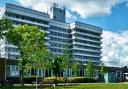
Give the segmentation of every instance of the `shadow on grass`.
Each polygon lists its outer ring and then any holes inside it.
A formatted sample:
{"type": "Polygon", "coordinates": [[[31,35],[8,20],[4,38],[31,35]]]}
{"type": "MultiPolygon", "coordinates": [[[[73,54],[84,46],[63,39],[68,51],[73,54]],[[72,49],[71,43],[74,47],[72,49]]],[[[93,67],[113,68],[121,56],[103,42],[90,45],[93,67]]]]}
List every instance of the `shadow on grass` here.
{"type": "Polygon", "coordinates": [[[0,87],[0,89],[35,89],[35,87],[31,86],[6,86],[8,85],[0,87]]]}
{"type": "Polygon", "coordinates": [[[67,84],[63,85],[57,85],[62,87],[64,87],[62,86],[69,87],[67,86],[72,87],[79,86],[81,84],[67,84]]]}
{"type": "Polygon", "coordinates": [[[58,85],[54,88],[52,87],[46,86],[45,85],[43,89],[74,89],[74,88],[79,86],[79,84],[67,84],[69,85],[66,84],[64,85],[58,85]]]}

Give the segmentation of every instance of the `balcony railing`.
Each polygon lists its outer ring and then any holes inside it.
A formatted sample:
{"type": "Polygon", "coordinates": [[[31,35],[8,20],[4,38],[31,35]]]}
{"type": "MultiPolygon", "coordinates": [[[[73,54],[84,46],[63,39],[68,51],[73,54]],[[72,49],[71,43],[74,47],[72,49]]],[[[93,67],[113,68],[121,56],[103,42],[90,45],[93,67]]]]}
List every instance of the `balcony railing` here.
{"type": "Polygon", "coordinates": [[[103,48],[100,46],[93,45],[91,44],[85,43],[73,42],[73,44],[76,44],[86,46],[98,48],[103,48]]]}
{"type": "Polygon", "coordinates": [[[84,48],[75,47],[72,49],[75,49],[85,51],[92,52],[101,53],[100,49],[99,51],[90,49],[84,48]]]}
{"type": "Polygon", "coordinates": [[[94,57],[101,58],[101,56],[93,55],[80,53],[74,53],[74,55],[86,56],[90,57],[94,57]]]}

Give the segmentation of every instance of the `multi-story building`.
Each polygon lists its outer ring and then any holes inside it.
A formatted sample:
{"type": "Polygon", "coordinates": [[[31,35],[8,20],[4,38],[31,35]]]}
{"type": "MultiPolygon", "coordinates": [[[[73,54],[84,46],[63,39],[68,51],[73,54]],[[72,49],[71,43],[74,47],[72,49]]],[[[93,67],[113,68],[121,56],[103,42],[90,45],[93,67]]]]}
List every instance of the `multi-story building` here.
{"type": "MultiPolygon", "coordinates": [[[[73,60],[78,60],[82,61],[83,64],[85,64],[90,60],[92,60],[97,66],[100,62],[101,54],[101,40],[102,28],[79,22],[76,21],[76,22],[70,24],[65,22],[65,8],[61,8],[57,6],[59,5],[54,4],[51,9],[52,15],[51,17],[48,13],[45,13],[37,11],[23,7],[11,4],[7,4],[6,3],[4,12],[3,17],[7,18],[11,20],[13,24],[13,26],[16,26],[21,24],[25,24],[39,26],[42,30],[46,32],[45,42],[47,47],[50,52],[56,55],[62,55],[63,53],[64,47],[66,44],[70,46],[73,56],[73,60]]],[[[0,40],[0,48],[1,58],[16,60],[20,57],[19,50],[18,52],[18,47],[11,44],[6,41],[6,38],[0,40]]],[[[11,71],[10,74],[11,75],[15,76],[19,74],[20,73],[17,73],[18,70],[16,66],[13,66],[9,65],[7,69],[11,71]],[[15,73],[13,73],[13,70],[15,70],[15,73]]]]}
{"type": "MultiPolygon", "coordinates": [[[[49,45],[49,32],[48,30],[50,26],[49,27],[49,23],[50,19],[48,14],[40,12],[30,9],[14,5],[10,4],[6,4],[5,8],[5,12],[3,16],[3,17],[11,20],[13,24],[13,26],[16,26],[22,24],[20,25],[25,24],[39,26],[42,30],[46,32],[46,38],[45,36],[46,44],[48,47],[49,45]]],[[[15,46],[11,44],[10,44],[6,41],[6,37],[5,39],[1,39],[1,56],[2,58],[11,59],[18,59],[20,55],[18,51],[18,50],[17,46],[15,46]]]]}
{"type": "Polygon", "coordinates": [[[94,64],[98,65],[100,63],[101,53],[101,39],[102,29],[98,27],[83,23],[79,22],[75,22],[71,24],[70,23],[70,27],[72,36],[72,47],[74,48],[72,48],[74,59],[77,59],[82,61],[84,65],[85,63],[86,65],[87,61],[91,60],[95,63],[94,64]]]}

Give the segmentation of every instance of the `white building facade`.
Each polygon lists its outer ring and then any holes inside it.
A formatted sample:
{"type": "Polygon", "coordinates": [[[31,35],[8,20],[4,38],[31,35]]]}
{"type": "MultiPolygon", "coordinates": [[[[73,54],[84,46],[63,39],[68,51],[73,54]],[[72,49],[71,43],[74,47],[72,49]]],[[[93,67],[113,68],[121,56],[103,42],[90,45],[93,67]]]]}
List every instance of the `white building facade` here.
{"type": "MultiPolygon", "coordinates": [[[[82,61],[83,64],[85,64],[90,60],[95,63],[94,64],[98,65],[100,64],[101,54],[101,40],[102,28],[79,22],[76,21],[76,22],[70,24],[65,22],[65,8],[59,8],[55,3],[53,6],[51,10],[52,10],[52,18],[50,18],[51,16],[47,13],[45,13],[37,11],[23,7],[11,4],[6,4],[5,6],[5,10],[3,16],[3,17],[7,18],[11,20],[13,24],[13,26],[21,25],[25,24],[39,26],[42,30],[42,31],[46,32],[45,43],[47,47],[50,52],[56,55],[62,55],[63,53],[64,47],[65,45],[69,45],[71,49],[73,56],[73,60],[78,60],[82,61]]],[[[8,43],[5,38],[0,40],[0,49],[1,57],[7,59],[18,60],[20,56],[18,49],[18,47],[8,43]]]]}

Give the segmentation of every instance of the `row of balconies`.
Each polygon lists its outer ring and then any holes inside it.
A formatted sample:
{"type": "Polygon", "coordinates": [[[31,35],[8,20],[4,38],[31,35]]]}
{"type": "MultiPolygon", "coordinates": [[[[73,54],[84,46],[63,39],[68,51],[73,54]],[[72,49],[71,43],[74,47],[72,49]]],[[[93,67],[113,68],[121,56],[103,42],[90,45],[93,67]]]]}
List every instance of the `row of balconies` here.
{"type": "Polygon", "coordinates": [[[83,53],[85,54],[81,53],[74,53],[74,55],[86,56],[91,57],[101,58],[101,56],[94,55],[90,54],[87,54],[83,53]]]}
{"type": "Polygon", "coordinates": [[[76,31],[72,31],[71,34],[76,34],[74,33],[87,36],[98,38],[102,39],[101,38],[103,37],[92,35],[94,34],[89,34],[76,31]]]}
{"type": "Polygon", "coordinates": [[[29,24],[31,24],[39,26],[48,27],[49,28],[51,26],[48,25],[35,22],[30,21],[23,19],[25,20],[16,18],[6,16],[6,18],[17,21],[29,24]]]}
{"type": "Polygon", "coordinates": [[[98,52],[98,50],[94,50],[85,48],[73,47],[73,49],[84,51],[92,52],[101,53],[100,49],[98,52]]]}
{"type": "Polygon", "coordinates": [[[69,38],[60,36],[52,35],[49,36],[51,37],[58,38],[67,40],[71,40],[69,38]]]}
{"type": "Polygon", "coordinates": [[[97,41],[85,38],[77,37],[72,37],[72,39],[76,39],[80,40],[93,42],[96,43],[103,43],[101,41],[97,41]]]}
{"type": "Polygon", "coordinates": [[[58,31],[54,29],[54,30],[51,28],[48,30],[51,31],[59,33],[68,34],[66,35],[70,34],[70,33],[62,31],[58,31]]]}
{"type": "Polygon", "coordinates": [[[100,46],[98,46],[90,44],[85,43],[73,42],[73,44],[76,44],[86,46],[97,48],[103,48],[100,46]]]}

